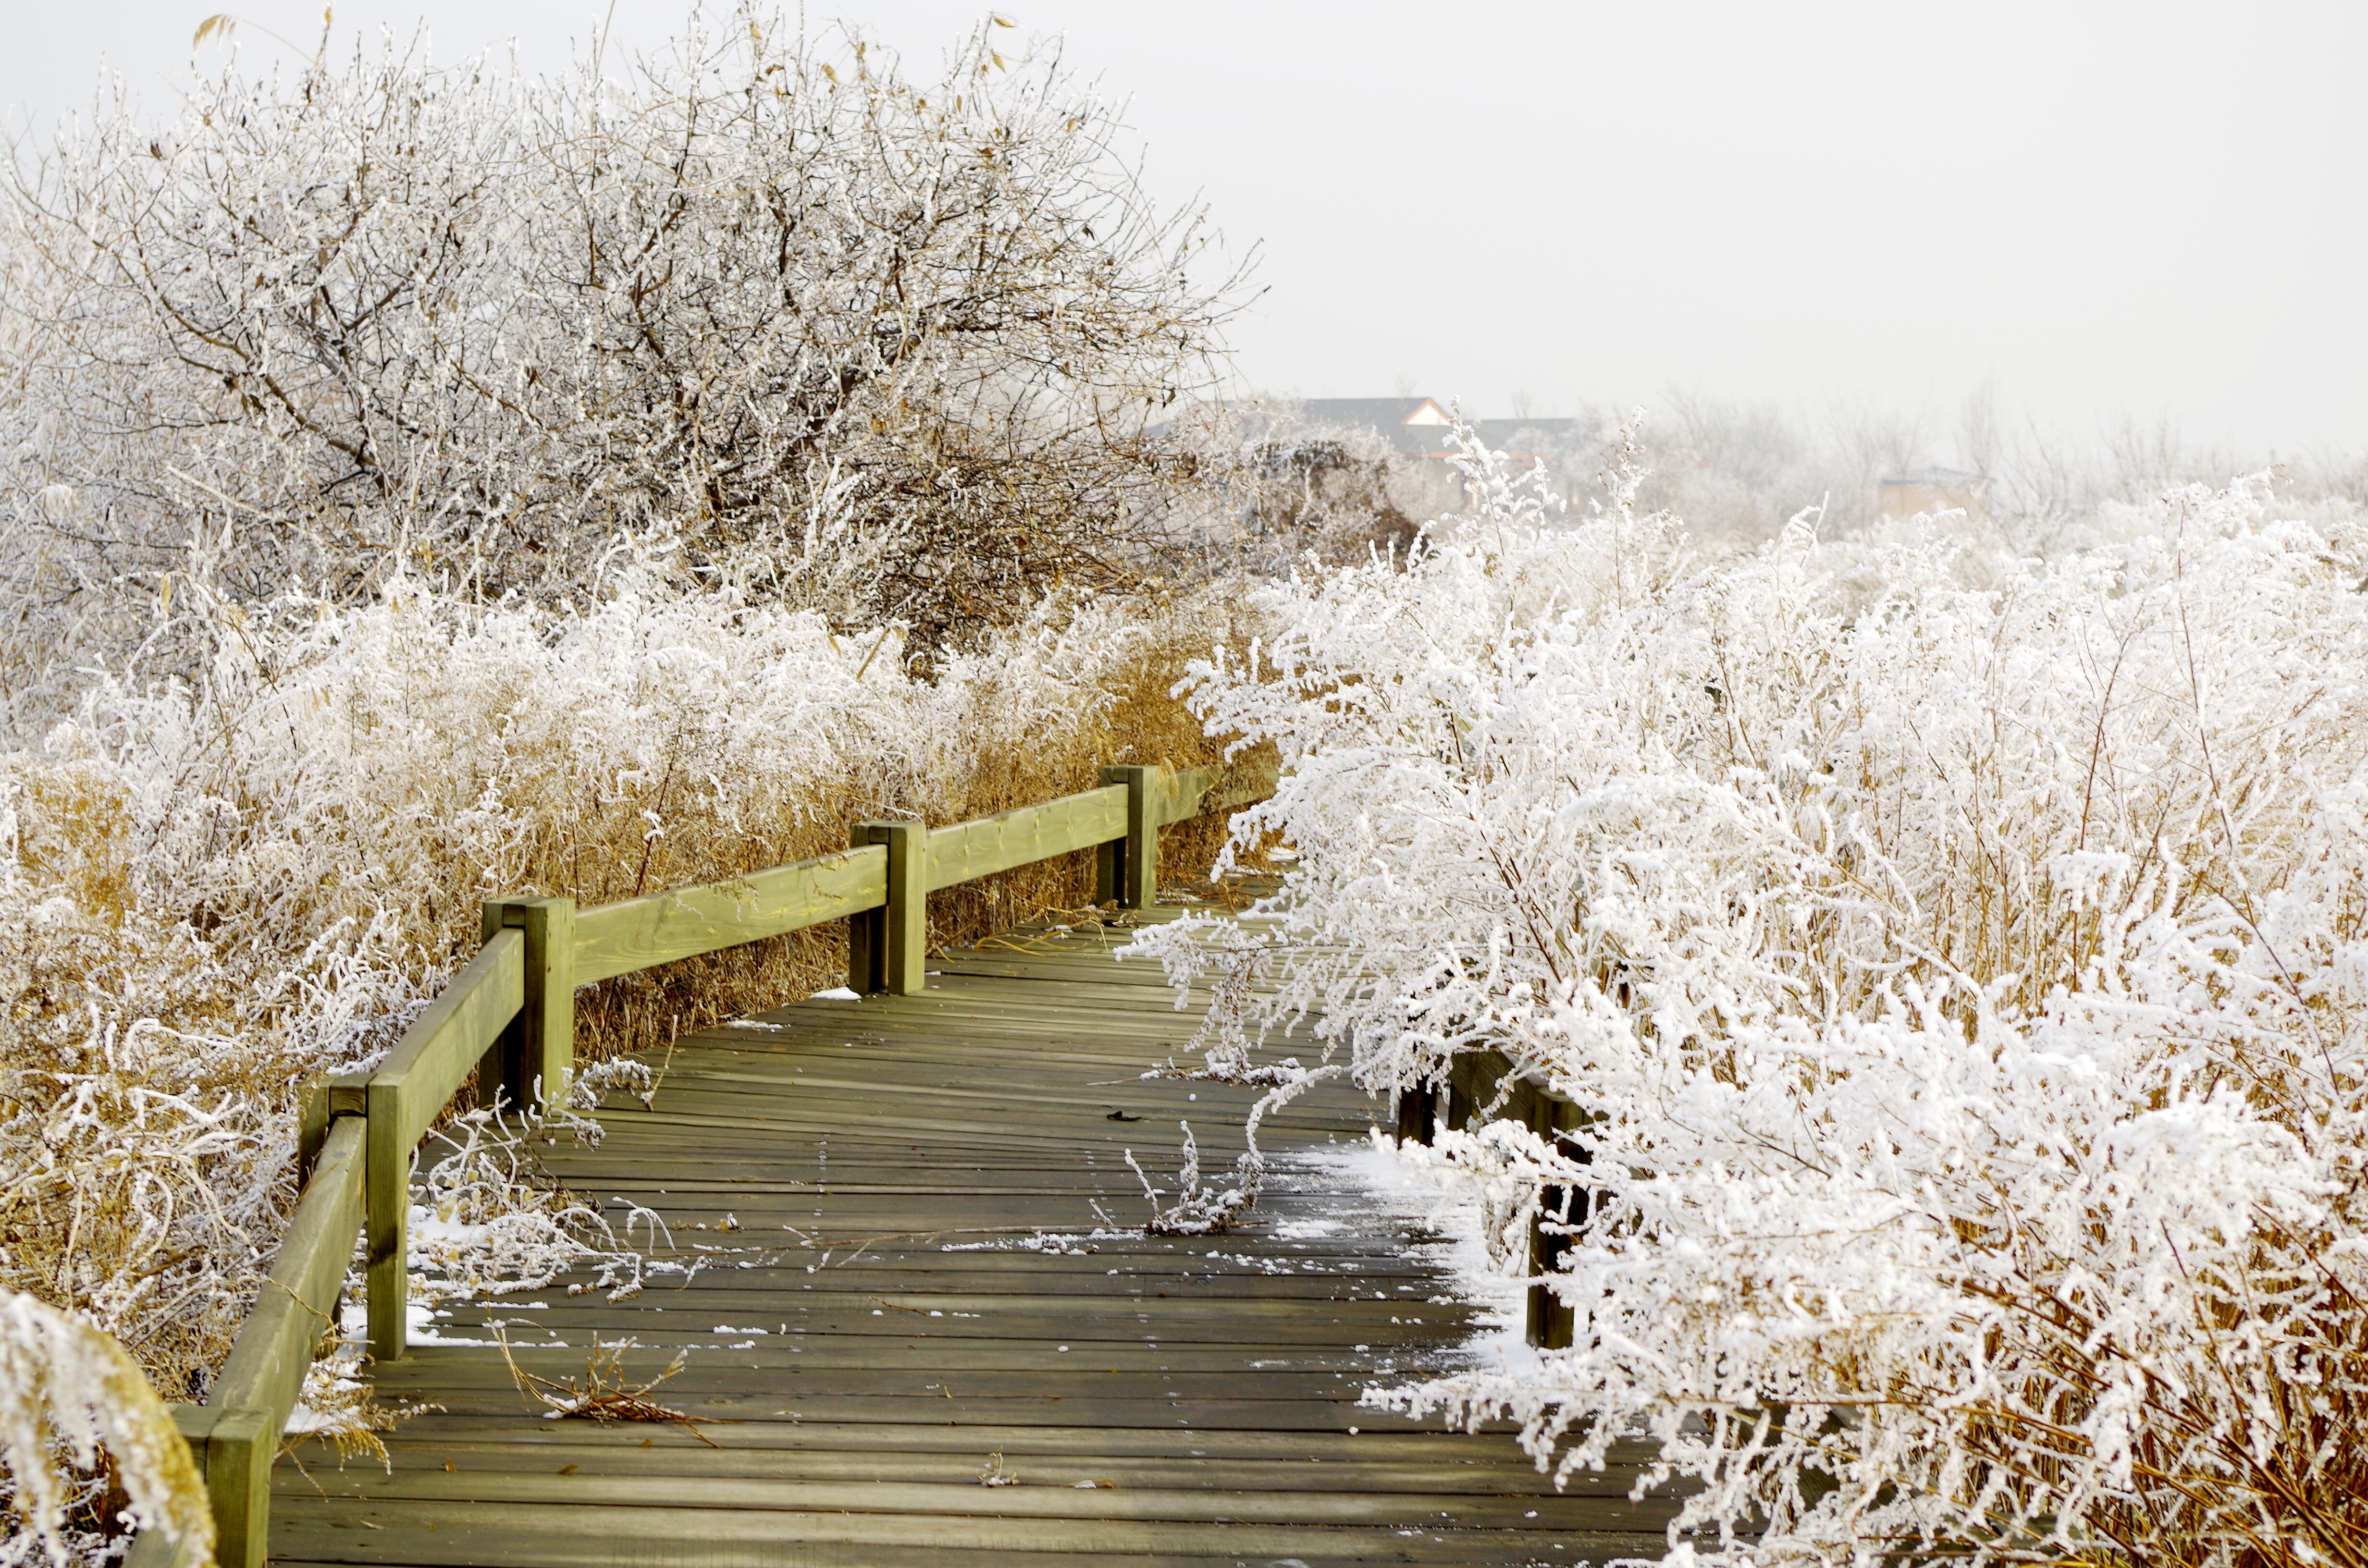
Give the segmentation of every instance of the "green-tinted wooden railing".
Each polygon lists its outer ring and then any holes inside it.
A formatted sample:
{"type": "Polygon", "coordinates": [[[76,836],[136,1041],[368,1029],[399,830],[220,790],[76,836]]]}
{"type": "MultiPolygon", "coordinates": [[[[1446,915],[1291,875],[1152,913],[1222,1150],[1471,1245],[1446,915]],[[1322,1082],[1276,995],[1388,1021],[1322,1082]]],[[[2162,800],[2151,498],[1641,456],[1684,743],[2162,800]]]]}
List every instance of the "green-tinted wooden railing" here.
{"type": "MultiPolygon", "coordinates": [[[[331,1326],[358,1233],[364,1241],[370,1354],[382,1361],[406,1354],[408,1183],[419,1141],[472,1076],[517,1105],[564,1093],[573,1064],[573,994],[581,984],[843,918],[849,920],[849,983],[860,993],[914,994],[924,987],[928,892],[1085,848],[1098,849],[1097,900],[1142,908],[1156,901],[1159,827],[1267,798],[1276,783],[1271,767],[1168,768],[1134,766],[1102,768],[1100,788],[937,830],[906,822],[860,824],[848,850],[737,878],[582,910],[564,898],[501,899],[484,904],[482,947],[374,1072],[323,1079],[307,1087],[299,1130],[300,1200],[260,1294],[204,1404],[172,1407],[213,1503],[220,1563],[256,1568],[267,1559],[269,1470],[316,1347],[331,1326]]],[[[183,1559],[170,1539],[150,1532],[134,1543],[130,1568],[175,1568],[183,1559]]]]}

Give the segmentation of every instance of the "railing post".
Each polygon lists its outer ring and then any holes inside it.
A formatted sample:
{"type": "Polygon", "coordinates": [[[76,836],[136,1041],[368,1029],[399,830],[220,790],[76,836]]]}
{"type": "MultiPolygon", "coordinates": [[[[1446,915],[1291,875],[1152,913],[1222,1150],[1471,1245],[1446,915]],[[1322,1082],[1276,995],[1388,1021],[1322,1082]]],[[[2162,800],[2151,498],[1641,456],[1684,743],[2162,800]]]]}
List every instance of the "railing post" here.
{"type": "Polygon", "coordinates": [[[331,1118],[329,1085],[326,1077],[316,1075],[306,1082],[300,1094],[296,1185],[300,1196],[324,1142],[331,1118]]]}
{"type": "Polygon", "coordinates": [[[575,903],[570,897],[493,900],[483,904],[483,939],[490,941],[503,928],[516,927],[524,934],[522,1009],[486,1056],[493,1072],[479,1069],[480,1102],[491,1104],[489,1089],[497,1087],[508,1106],[518,1110],[538,1100],[547,1108],[564,1103],[573,1068],[573,1010],[575,903]]]}
{"type": "Polygon", "coordinates": [[[313,1078],[304,1086],[300,1103],[297,1186],[300,1195],[309,1181],[335,1118],[342,1116],[367,1116],[368,1073],[349,1073],[313,1078]]]}
{"type": "Polygon", "coordinates": [[[850,988],[861,993],[919,994],[926,984],[928,845],[926,824],[913,822],[868,822],[856,824],[851,837],[855,844],[882,844],[887,848],[885,907],[850,917],[850,988]]]}
{"type": "Polygon", "coordinates": [[[366,1293],[369,1355],[381,1363],[401,1359],[407,1352],[408,1285],[406,1236],[411,1148],[404,1136],[403,1083],[398,1079],[372,1081],[368,1086],[364,1153],[366,1293]]]}
{"type": "Polygon", "coordinates": [[[1123,878],[1126,840],[1121,838],[1099,844],[1095,848],[1096,872],[1093,902],[1098,906],[1113,904],[1120,902],[1123,878]]]}
{"type": "Polygon", "coordinates": [[[220,1568],[263,1568],[268,1556],[269,1476],[280,1437],[266,1410],[232,1406],[215,1414],[205,1437],[204,1478],[217,1528],[216,1562],[220,1568]]]}
{"type": "Polygon", "coordinates": [[[1114,900],[1124,908],[1146,909],[1156,902],[1157,883],[1158,824],[1155,810],[1159,792],[1162,769],[1149,765],[1102,766],[1098,776],[1104,786],[1123,784],[1128,788],[1127,836],[1116,846],[1105,846],[1098,858],[1097,901],[1106,903],[1114,900]]]}
{"type": "MultiPolygon", "coordinates": [[[[881,964],[883,954],[885,910],[882,906],[850,914],[847,918],[848,957],[847,987],[860,994],[871,994],[882,990],[881,964]]],[[[860,828],[850,836],[855,844],[863,844],[860,828]]]]}
{"type": "Polygon", "coordinates": [[[1440,1124],[1451,1130],[1467,1131],[1474,1124],[1479,1102],[1476,1085],[1479,1064],[1476,1051],[1458,1051],[1450,1058],[1447,1075],[1441,1088],[1440,1124]]]}
{"type": "Polygon", "coordinates": [[[1433,1140],[1435,1121],[1439,1109],[1439,1090],[1429,1082],[1419,1080],[1398,1088],[1395,1108],[1397,1138],[1402,1142],[1429,1145],[1433,1140]]]}
{"type": "MultiPolygon", "coordinates": [[[[1543,1278],[1557,1272],[1570,1244],[1568,1227],[1587,1220],[1591,1200],[1588,1190],[1552,1182],[1542,1187],[1538,1210],[1532,1221],[1528,1273],[1533,1281],[1527,1291],[1525,1337],[1531,1346],[1545,1348],[1568,1348],[1575,1340],[1575,1311],[1546,1284],[1543,1278]]],[[[1578,1107],[1546,1094],[1533,1084],[1522,1083],[1514,1093],[1514,1114],[1543,1140],[1585,1161],[1587,1149],[1565,1142],[1561,1134],[1580,1125],[1585,1116],[1578,1107]]]]}
{"type": "Polygon", "coordinates": [[[1575,1336],[1575,1312],[1543,1279],[1557,1271],[1571,1240],[1563,1227],[1578,1216],[1571,1212],[1574,1202],[1583,1205],[1586,1197],[1561,1184],[1548,1184],[1542,1188],[1539,1211],[1532,1224],[1528,1272],[1532,1281],[1527,1291],[1525,1337],[1530,1346],[1544,1348],[1570,1348],[1575,1336]]]}

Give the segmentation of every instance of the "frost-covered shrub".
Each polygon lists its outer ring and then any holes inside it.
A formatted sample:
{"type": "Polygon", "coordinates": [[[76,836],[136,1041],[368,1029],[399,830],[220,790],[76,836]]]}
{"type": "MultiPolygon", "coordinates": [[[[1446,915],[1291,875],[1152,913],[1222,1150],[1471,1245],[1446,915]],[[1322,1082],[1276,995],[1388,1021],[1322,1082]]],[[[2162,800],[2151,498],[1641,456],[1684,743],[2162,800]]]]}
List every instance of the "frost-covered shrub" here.
{"type": "MultiPolygon", "coordinates": [[[[2275,515],[2260,483],[2168,493],[2124,538],[2053,560],[1962,562],[1940,523],[1888,543],[1824,546],[1804,518],[1753,557],[1692,561],[1674,517],[1636,514],[1634,473],[1581,517],[1491,461],[1473,463],[1470,511],[1435,526],[1415,562],[1310,574],[1258,596],[1281,630],[1254,657],[1196,665],[1192,700],[1214,729],[1273,741],[1289,770],[1280,795],[1240,820],[1237,844],[1279,832],[1299,854],[1277,898],[1283,989],[1247,1028],[1313,1005],[1369,1088],[1438,1079],[1453,1052],[1498,1048],[1590,1113],[1584,1133],[1555,1150],[1510,1125],[1443,1137],[1430,1158],[1448,1168],[1590,1192],[1554,1287],[1577,1312],[1576,1348],[1395,1392],[1405,1407],[1518,1417],[1541,1464],[1594,1466],[1622,1431],[1648,1430],[1671,1477],[1695,1483],[1682,1525],[1767,1534],[1753,1561],[1860,1561],[1946,1550],[2129,1562],[2356,1562],[2368,1535],[2368,1231],[2362,1190],[2368,1091],[2368,531],[2275,515]]],[[[1178,971],[1209,960],[1180,931],[1165,947],[1178,971]]]]}
{"type": "Polygon", "coordinates": [[[1113,143],[1117,108],[1051,61],[1004,55],[985,25],[923,77],[855,35],[808,37],[801,18],[748,4],[700,19],[648,59],[586,59],[547,78],[492,57],[437,67],[422,38],[309,61],[290,73],[192,78],[170,124],[139,119],[120,97],[0,179],[0,695],[51,710],[61,642],[84,664],[118,664],[183,574],[201,569],[247,602],[297,585],[355,604],[404,571],[480,594],[569,595],[619,531],[678,530],[705,559],[757,564],[769,597],[821,609],[839,627],[905,618],[926,654],[1024,618],[1041,594],[1167,574],[1142,551],[1193,473],[1149,430],[1212,388],[1227,283],[1200,276],[1205,233],[1197,209],[1159,210],[1113,143]]]}
{"type": "Polygon", "coordinates": [[[1950,530],[1976,552],[2057,553],[2078,548],[2102,514],[2144,509],[2155,495],[2192,483],[2260,469],[2274,474],[2281,506],[2340,507],[2356,512],[2368,504],[2368,458],[2339,451],[2305,459],[2189,444],[2167,423],[2147,427],[2125,421],[2084,438],[2007,415],[1987,392],[1969,397],[1952,419],[1931,408],[1833,405],[1814,415],[1802,407],[1725,399],[1671,388],[1634,414],[1607,405],[1583,406],[1573,419],[1546,421],[1549,430],[1512,434],[1521,450],[1541,452],[1566,494],[1591,489],[1631,439],[1640,438],[1654,459],[1636,493],[1639,506],[1683,517],[1689,536],[1706,549],[1754,549],[1780,535],[1792,515],[1814,507],[1827,544],[1876,528],[1888,512],[1903,522],[1884,481],[1936,467],[1956,471],[1976,511],[1950,530]]]}
{"type": "Polygon", "coordinates": [[[73,1552],[96,1544],[92,1529],[96,1487],[86,1483],[71,1496],[57,1462],[62,1455],[85,1472],[95,1471],[104,1455],[128,1503],[125,1510],[141,1528],[162,1530],[185,1545],[197,1563],[211,1562],[215,1526],[203,1486],[168,1413],[123,1348],[86,1322],[24,1294],[0,1290],[0,1463],[7,1477],[7,1539],[0,1543],[0,1561],[15,1568],[39,1560],[63,1565],[73,1552]]]}

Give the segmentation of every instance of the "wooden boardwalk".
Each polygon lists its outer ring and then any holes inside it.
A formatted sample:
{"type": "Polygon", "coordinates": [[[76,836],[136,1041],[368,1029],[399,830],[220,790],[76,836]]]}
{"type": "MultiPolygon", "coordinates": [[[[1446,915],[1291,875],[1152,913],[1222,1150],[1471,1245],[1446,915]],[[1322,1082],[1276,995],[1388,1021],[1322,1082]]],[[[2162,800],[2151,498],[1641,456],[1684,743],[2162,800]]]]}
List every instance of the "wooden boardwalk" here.
{"type": "Polygon", "coordinates": [[[1626,1501],[1633,1471],[1581,1478],[1557,1494],[1503,1432],[1467,1436],[1357,1406],[1363,1388],[1451,1366],[1476,1326],[1408,1222],[1377,1215],[1348,1192],[1337,1161],[1382,1111],[1350,1088],[1327,1084],[1265,1126],[1277,1167],[1251,1225],[1222,1238],[1151,1238],[1126,1149],[1172,1187],[1180,1118],[1190,1116],[1212,1171],[1229,1167],[1252,1091],[1136,1076],[1180,1047],[1193,1025],[1149,962],[1113,963],[1108,933],[1029,933],[938,960],[921,994],[803,1002],[680,1040],[650,1110],[631,1100],[605,1111],[602,1146],[556,1155],[553,1169],[586,1200],[640,1202],[666,1216],[679,1256],[716,1248],[709,1267],[620,1303],[557,1290],[455,1310],[441,1336],[483,1339],[486,1314],[506,1324],[521,1366],[549,1378],[582,1377],[592,1340],[637,1342],[627,1364],[646,1376],[688,1346],[688,1366],[653,1396],[702,1418],[712,1448],[677,1425],[545,1419],[518,1393],[497,1349],[429,1343],[378,1372],[381,1398],[435,1404],[388,1435],[393,1471],[304,1444],[273,1475],[270,1556],[280,1564],[732,1564],[1553,1563],[1661,1555],[1668,1503],[1626,1501]]]}

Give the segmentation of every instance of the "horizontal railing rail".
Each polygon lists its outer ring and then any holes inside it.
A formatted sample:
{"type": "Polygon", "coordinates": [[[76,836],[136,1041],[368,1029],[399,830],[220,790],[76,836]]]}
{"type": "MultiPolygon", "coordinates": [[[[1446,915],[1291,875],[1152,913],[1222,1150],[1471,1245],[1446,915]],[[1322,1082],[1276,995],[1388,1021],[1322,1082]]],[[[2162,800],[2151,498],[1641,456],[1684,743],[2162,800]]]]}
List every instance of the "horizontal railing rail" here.
{"type": "Polygon", "coordinates": [[[928,891],[937,891],[1020,865],[1124,838],[1130,789],[1119,784],[930,831],[928,835],[928,869],[924,880],[928,891]]]}
{"type": "Polygon", "coordinates": [[[863,846],[821,858],[757,872],[740,879],[671,891],[577,912],[574,952],[575,983],[580,984],[786,933],[882,906],[886,899],[886,856],[877,846],[863,846]]]}
{"type": "MultiPolygon", "coordinates": [[[[217,1561],[230,1568],[259,1568],[267,1557],[270,1468],[318,1344],[332,1326],[358,1236],[363,1244],[369,1353],[380,1362],[407,1353],[409,1180],[416,1148],[465,1083],[515,1106],[563,1098],[573,1069],[573,994],[579,985],[844,918],[849,922],[849,985],[864,993],[915,994],[926,984],[927,893],[1080,850],[1097,849],[1096,901],[1140,909],[1156,901],[1159,828],[1266,799],[1277,782],[1271,765],[1182,770],[1143,766],[1103,767],[1099,788],[936,830],[910,821],[858,824],[849,849],[737,878],[579,910],[569,898],[496,899],[484,905],[483,945],[373,1072],[324,1077],[306,1088],[299,1127],[300,1199],[262,1289],[205,1403],[171,1407],[211,1496],[217,1527],[217,1561]]],[[[152,1531],[135,1540],[129,1568],[177,1568],[180,1548],[152,1531]]]]}

